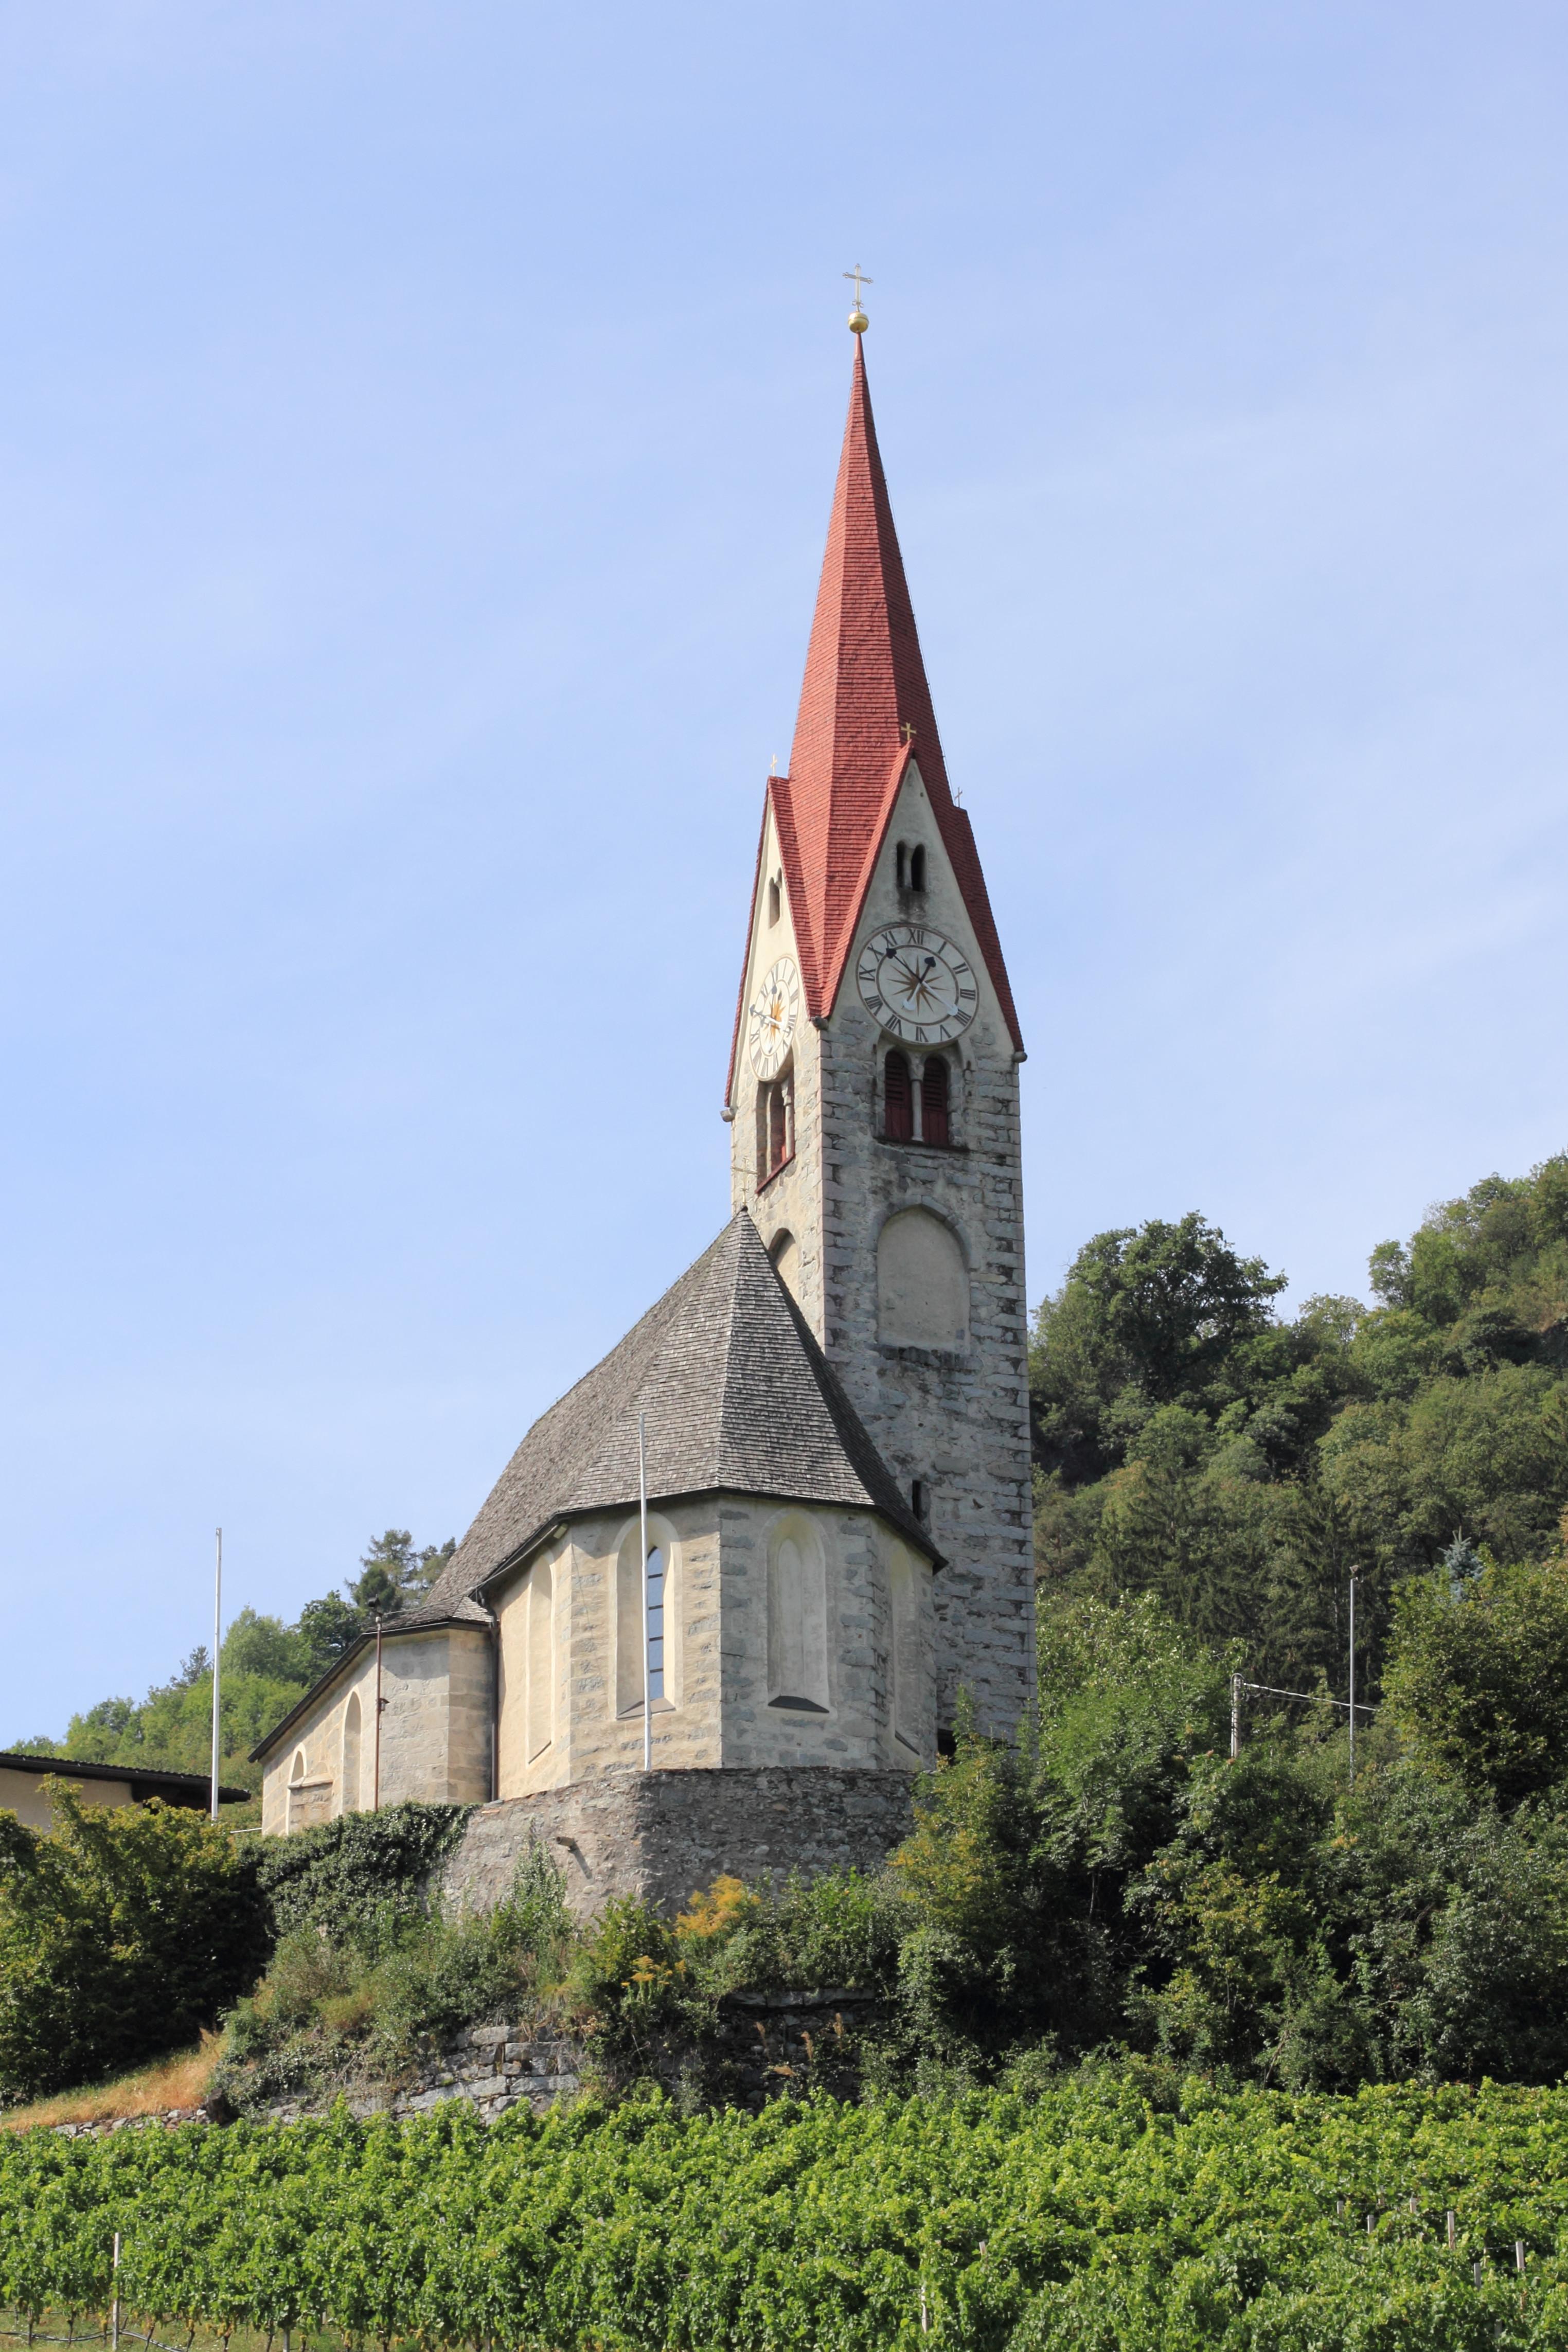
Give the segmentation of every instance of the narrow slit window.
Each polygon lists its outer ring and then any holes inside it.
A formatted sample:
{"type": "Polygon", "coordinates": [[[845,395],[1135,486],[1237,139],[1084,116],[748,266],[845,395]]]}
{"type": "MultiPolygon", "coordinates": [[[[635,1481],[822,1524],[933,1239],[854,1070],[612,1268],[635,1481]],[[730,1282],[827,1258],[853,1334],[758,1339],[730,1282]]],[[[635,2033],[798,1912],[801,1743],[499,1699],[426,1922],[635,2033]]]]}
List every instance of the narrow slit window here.
{"type": "Polygon", "coordinates": [[[923,1139],[929,1144],[946,1145],[950,1142],[950,1076],[948,1063],[942,1055],[931,1055],[926,1058],[921,1074],[921,1118],[923,1139]]]}
{"type": "Polygon", "coordinates": [[[665,1560],[661,1549],[655,1547],[648,1551],[647,1561],[647,1686],[650,1702],[665,1696],[664,1634],[665,1560]]]}
{"type": "Polygon", "coordinates": [[[775,926],[780,919],[782,905],[782,894],[779,878],[771,877],[768,886],[768,908],[767,919],[770,928],[775,926]]]}
{"type": "Polygon", "coordinates": [[[901,842],[896,846],[896,886],[901,891],[909,887],[909,853],[907,845],[901,842]]]}
{"type": "Polygon", "coordinates": [[[912,1134],[912,1093],[910,1063],[904,1053],[894,1049],[887,1055],[885,1066],[884,1112],[884,1134],[888,1139],[900,1141],[910,1140],[912,1134]]]}
{"type": "Polygon", "coordinates": [[[770,1174],[782,1167],[787,1156],[787,1106],[784,1089],[781,1084],[771,1088],[768,1116],[768,1167],[770,1174]]]}
{"type": "Polygon", "coordinates": [[[910,857],[909,887],[913,891],[922,893],[926,890],[926,850],[923,845],[915,845],[910,857]]]}

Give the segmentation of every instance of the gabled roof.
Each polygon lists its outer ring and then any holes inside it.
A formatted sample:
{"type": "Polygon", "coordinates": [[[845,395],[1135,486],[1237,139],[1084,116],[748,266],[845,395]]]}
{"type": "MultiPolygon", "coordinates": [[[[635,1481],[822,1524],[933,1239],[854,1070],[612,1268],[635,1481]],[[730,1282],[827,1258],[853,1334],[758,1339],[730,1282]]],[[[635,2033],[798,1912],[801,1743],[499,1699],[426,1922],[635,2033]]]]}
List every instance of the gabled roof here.
{"type": "Polygon", "coordinates": [[[638,1495],[637,1422],[646,1416],[648,1499],[726,1492],[875,1509],[928,1557],[938,1558],[772,1264],[748,1214],[742,1211],[615,1349],[533,1425],[514,1454],[419,1614],[451,1619],[486,1580],[532,1549],[556,1522],[590,1510],[636,1507],[638,1495]]]}
{"type": "Polygon", "coordinates": [[[912,751],[980,950],[1016,1050],[1023,1052],[1021,1033],[968,814],[952,802],[876,436],[861,339],[858,334],[848,413],[787,778],[770,779],[769,790],[801,958],[803,989],[811,1017],[826,1017],[836,1001],[881,842],[912,751]]]}

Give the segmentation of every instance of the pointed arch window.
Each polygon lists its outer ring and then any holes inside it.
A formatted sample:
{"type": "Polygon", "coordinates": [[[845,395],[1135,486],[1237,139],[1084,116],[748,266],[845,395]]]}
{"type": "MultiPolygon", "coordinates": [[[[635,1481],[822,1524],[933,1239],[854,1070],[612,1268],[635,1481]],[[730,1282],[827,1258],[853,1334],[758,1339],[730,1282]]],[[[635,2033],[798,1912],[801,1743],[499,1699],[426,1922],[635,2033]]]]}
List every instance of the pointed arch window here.
{"type": "Polygon", "coordinates": [[[930,1055],[924,1061],[921,1081],[921,1133],[925,1143],[944,1146],[950,1142],[950,1074],[947,1060],[942,1055],[930,1055]]]}
{"type": "Polygon", "coordinates": [[[911,1139],[913,1132],[913,1096],[909,1058],[901,1050],[894,1049],[887,1054],[884,1068],[884,1135],[888,1140],[905,1141],[911,1139]]]}

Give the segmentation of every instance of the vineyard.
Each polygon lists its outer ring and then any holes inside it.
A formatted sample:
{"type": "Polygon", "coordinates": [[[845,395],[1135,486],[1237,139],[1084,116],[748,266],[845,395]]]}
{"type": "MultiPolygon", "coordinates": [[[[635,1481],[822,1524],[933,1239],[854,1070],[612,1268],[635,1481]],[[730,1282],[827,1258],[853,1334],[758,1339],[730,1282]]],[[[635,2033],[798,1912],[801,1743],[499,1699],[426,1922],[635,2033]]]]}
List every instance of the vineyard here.
{"type": "Polygon", "coordinates": [[[1372,2088],[1354,2097],[1215,2095],[1194,2084],[1168,2113],[1126,2080],[1059,2084],[1034,2100],[1000,2093],[844,2107],[826,2099],[684,2117],[658,2098],[536,2120],[521,2113],[485,2131],[457,2109],[405,2125],[333,2119],[280,2128],[146,2130],[89,2143],[33,2131],[0,2144],[0,2299],[19,2328],[106,2313],[117,2287],[122,2322],[176,2343],[197,2328],[289,2339],[294,2352],[336,2341],[694,2352],[722,2347],[843,2352],[1016,2347],[1068,2352],[1330,2352],[1333,2347],[1444,2352],[1568,2344],[1568,2093],[1557,2090],[1372,2088]]]}

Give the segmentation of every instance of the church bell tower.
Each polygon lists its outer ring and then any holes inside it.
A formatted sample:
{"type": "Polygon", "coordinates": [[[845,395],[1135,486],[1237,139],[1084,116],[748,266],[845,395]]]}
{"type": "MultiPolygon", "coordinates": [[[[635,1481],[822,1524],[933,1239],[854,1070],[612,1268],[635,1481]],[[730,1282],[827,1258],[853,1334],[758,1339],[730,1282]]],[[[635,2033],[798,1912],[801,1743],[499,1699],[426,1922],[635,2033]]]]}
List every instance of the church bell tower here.
{"type": "Polygon", "coordinates": [[[935,1585],[938,1720],[951,1725],[961,1687],[970,1693],[979,1729],[1004,1737],[1026,1707],[1033,1679],[1032,1528],[1018,1075],[1024,1046],[971,825],[949,785],[876,438],[858,305],[850,403],[788,774],[768,781],[727,1095],[734,1207],[746,1210],[904,1495],[944,1559],[935,1585]]]}

